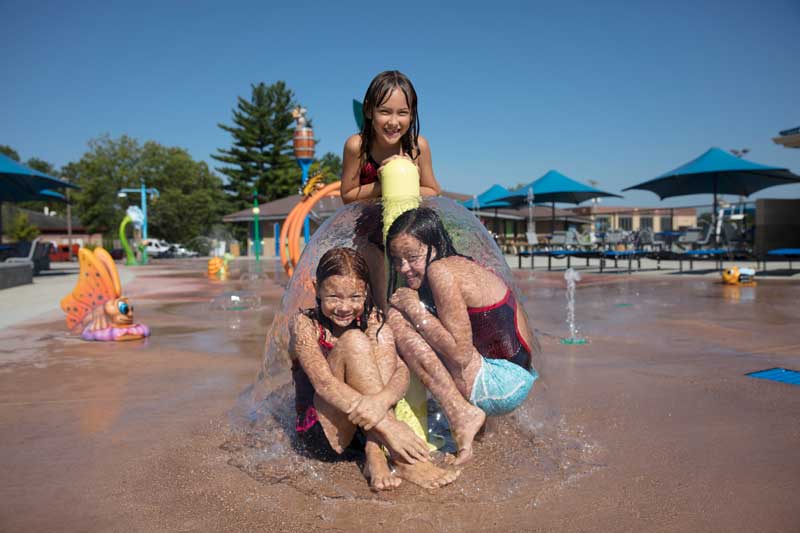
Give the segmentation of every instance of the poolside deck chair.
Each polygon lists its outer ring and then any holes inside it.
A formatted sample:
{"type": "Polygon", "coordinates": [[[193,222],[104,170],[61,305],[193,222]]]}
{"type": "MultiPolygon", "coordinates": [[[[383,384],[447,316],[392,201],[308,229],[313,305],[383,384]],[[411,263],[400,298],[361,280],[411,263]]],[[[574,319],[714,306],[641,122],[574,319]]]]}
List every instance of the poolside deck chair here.
{"type": "Polygon", "coordinates": [[[678,239],[678,244],[681,248],[698,249],[711,246],[713,238],[713,228],[711,225],[707,225],[702,228],[690,228],[686,233],[678,239]]]}
{"type": "Polygon", "coordinates": [[[653,231],[649,228],[644,228],[638,231],[634,239],[634,245],[635,249],[645,251],[652,251],[655,247],[655,241],[653,231]]]}
{"type": "MultiPolygon", "coordinates": [[[[554,232],[549,242],[549,248],[542,250],[531,250],[524,253],[518,253],[518,266],[522,269],[522,257],[531,257],[531,269],[535,268],[535,256],[545,256],[548,260],[548,271],[552,269],[552,259],[556,258],[560,259],[566,257],[567,259],[567,268],[571,267],[571,258],[576,256],[580,257],[584,257],[584,252],[575,248],[577,241],[574,229],[568,232],[560,231],[554,232]]],[[[587,256],[587,266],[589,266],[589,260],[587,256]]]]}
{"type": "Polygon", "coordinates": [[[736,254],[744,254],[750,258],[752,255],[752,251],[749,247],[744,234],[740,232],[738,228],[733,224],[729,222],[724,222],[722,226],[722,241],[726,248],[733,250],[736,254]]]}
{"type": "Polygon", "coordinates": [[[688,228],[684,233],[684,234],[680,236],[676,242],[677,246],[682,249],[689,249],[693,248],[693,245],[701,240],[703,235],[703,230],[699,228],[688,228]]]}
{"type": "Polygon", "coordinates": [[[540,252],[540,244],[538,239],[538,235],[534,232],[526,232],[526,236],[527,246],[524,248],[517,251],[518,263],[518,268],[522,269],[522,257],[531,257],[531,268],[533,268],[533,256],[540,252]]]}
{"type": "Polygon", "coordinates": [[[5,263],[16,264],[22,264],[31,263],[34,275],[38,275],[43,270],[49,270],[50,266],[49,255],[50,243],[42,241],[39,237],[30,243],[18,243],[18,250],[22,255],[14,257],[10,257],[5,260],[5,263]]]}

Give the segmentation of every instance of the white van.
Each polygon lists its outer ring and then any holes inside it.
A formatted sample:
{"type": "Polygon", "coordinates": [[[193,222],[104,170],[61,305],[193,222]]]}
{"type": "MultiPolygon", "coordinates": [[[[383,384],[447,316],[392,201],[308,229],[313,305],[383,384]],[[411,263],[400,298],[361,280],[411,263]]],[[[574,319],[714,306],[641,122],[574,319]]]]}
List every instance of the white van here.
{"type": "Polygon", "coordinates": [[[169,244],[164,241],[157,239],[149,239],[146,241],[146,250],[148,257],[157,258],[164,254],[169,248],[169,244]]]}

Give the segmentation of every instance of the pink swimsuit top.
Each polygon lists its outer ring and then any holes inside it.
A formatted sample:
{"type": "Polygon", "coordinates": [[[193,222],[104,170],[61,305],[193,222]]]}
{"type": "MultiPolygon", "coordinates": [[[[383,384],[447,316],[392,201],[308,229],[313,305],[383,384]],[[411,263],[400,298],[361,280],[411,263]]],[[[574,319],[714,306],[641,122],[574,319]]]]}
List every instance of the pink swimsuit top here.
{"type": "MultiPolygon", "coordinates": [[[[297,359],[293,359],[291,368],[295,389],[296,422],[295,428],[298,433],[302,433],[308,431],[318,420],[317,413],[314,407],[314,400],[315,390],[311,382],[306,373],[297,359]]],[[[322,324],[319,324],[319,331],[318,343],[322,351],[323,355],[327,358],[330,352],[333,348],[333,344],[325,339],[325,332],[322,324]]]]}
{"type": "Polygon", "coordinates": [[[369,154],[367,160],[361,168],[359,178],[359,185],[365,185],[378,181],[378,169],[380,166],[369,154]]]}
{"type": "Polygon", "coordinates": [[[467,308],[473,332],[473,344],[482,356],[487,358],[498,359],[507,359],[526,369],[531,369],[531,353],[530,348],[520,332],[517,322],[517,304],[512,291],[508,289],[505,296],[498,302],[488,306],[476,308],[467,308]]]}

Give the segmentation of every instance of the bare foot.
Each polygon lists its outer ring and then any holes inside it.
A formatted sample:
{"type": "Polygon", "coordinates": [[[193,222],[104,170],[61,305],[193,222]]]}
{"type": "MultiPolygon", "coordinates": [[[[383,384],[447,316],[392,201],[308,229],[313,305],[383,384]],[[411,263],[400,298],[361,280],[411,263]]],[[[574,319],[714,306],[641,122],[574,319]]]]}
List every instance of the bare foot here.
{"type": "Polygon", "coordinates": [[[453,471],[445,470],[426,462],[420,462],[412,464],[397,462],[395,466],[397,474],[399,477],[426,489],[433,489],[441,487],[451,483],[458,478],[460,474],[460,470],[453,471]]]}
{"type": "Polygon", "coordinates": [[[383,452],[379,450],[379,453],[371,454],[367,453],[366,462],[363,471],[365,477],[369,480],[371,489],[376,491],[391,490],[398,487],[401,483],[402,479],[393,475],[388,466],[387,460],[383,452]]]}
{"type": "Polygon", "coordinates": [[[470,460],[472,456],[472,446],[475,436],[483,426],[486,420],[486,414],[478,407],[469,404],[468,408],[455,420],[451,424],[451,431],[458,447],[456,457],[450,456],[447,459],[448,464],[457,465],[463,464],[470,460]]]}

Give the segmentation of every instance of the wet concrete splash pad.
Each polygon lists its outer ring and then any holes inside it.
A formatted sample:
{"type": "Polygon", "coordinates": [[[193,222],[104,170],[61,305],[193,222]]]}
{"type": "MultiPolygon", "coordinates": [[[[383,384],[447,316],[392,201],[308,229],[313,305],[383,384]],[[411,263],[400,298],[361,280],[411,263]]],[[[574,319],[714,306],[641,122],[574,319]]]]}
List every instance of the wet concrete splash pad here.
{"type": "Polygon", "coordinates": [[[113,355],[103,343],[87,343],[51,334],[63,327],[60,312],[0,332],[0,465],[6,481],[0,487],[0,530],[92,530],[309,531],[381,528],[401,530],[716,531],[794,531],[800,523],[795,496],[800,490],[800,463],[796,453],[800,423],[800,396],[794,386],[746,377],[747,373],[771,367],[800,368],[800,345],[791,325],[800,322],[800,284],[766,280],[747,290],[731,291],[715,282],[692,278],[583,275],[577,307],[582,333],[592,339],[590,345],[571,347],[558,342],[568,333],[564,320],[564,281],[561,273],[514,273],[532,323],[538,331],[547,358],[544,370],[556,413],[533,414],[532,421],[503,420],[486,439],[476,444],[476,457],[455,484],[431,493],[406,484],[393,494],[372,495],[351,463],[313,464],[295,454],[297,465],[274,463],[273,440],[267,433],[232,431],[229,416],[232,399],[254,381],[256,370],[263,365],[264,340],[282,296],[286,279],[266,279],[258,290],[263,302],[261,312],[243,312],[241,329],[235,331],[207,314],[209,300],[225,291],[254,290],[243,281],[208,282],[203,261],[189,268],[167,261],[163,267],[144,267],[127,291],[137,301],[137,315],[155,330],[147,344],[122,343],[113,355]],[[534,429],[515,449],[505,445],[525,425],[534,429]],[[536,432],[538,422],[555,419],[550,437],[536,432]]]}

